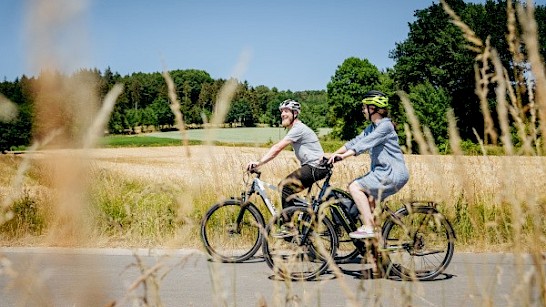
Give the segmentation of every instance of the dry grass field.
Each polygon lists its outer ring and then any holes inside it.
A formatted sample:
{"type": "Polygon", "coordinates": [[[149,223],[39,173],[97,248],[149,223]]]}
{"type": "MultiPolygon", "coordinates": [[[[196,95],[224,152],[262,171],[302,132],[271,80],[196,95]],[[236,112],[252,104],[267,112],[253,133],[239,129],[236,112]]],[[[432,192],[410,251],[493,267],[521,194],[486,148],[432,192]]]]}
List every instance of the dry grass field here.
{"type": "MultiPolygon", "coordinates": [[[[493,205],[514,200],[524,202],[546,198],[546,157],[469,156],[407,155],[405,158],[411,173],[410,183],[397,195],[397,199],[430,199],[453,206],[462,199],[470,203],[483,202],[493,205]]],[[[90,154],[96,166],[102,168],[154,184],[177,184],[181,186],[196,188],[216,187],[216,191],[222,190],[228,192],[242,184],[242,177],[245,164],[263,155],[267,149],[246,147],[221,147],[191,146],[189,158],[182,147],[95,149],[90,154]]],[[[369,168],[369,158],[365,155],[358,158],[344,161],[337,166],[332,183],[342,188],[353,179],[367,172],[369,168]]],[[[286,151],[278,158],[265,166],[264,178],[271,183],[276,183],[298,166],[293,153],[286,151]]]]}
{"type": "MultiPolygon", "coordinates": [[[[41,77],[40,92],[35,96],[36,114],[33,125],[35,142],[25,155],[0,155],[0,246],[126,247],[159,248],[202,248],[199,232],[200,219],[211,205],[230,196],[239,196],[245,176],[243,169],[247,162],[258,159],[268,149],[249,147],[193,146],[96,149],[117,99],[124,87],[118,83],[100,103],[97,89],[84,80],[64,81],[45,71],[41,77]],[[81,148],[77,150],[57,150],[51,148],[81,148]]],[[[515,62],[530,67],[536,83],[529,91],[516,92],[496,53],[487,40],[483,41],[456,16],[445,1],[441,2],[451,21],[462,30],[471,50],[476,50],[476,93],[480,98],[485,127],[480,143],[500,145],[507,156],[462,156],[455,117],[451,111],[447,113],[450,142],[454,155],[405,155],[411,178],[408,184],[388,201],[395,207],[405,200],[434,200],[439,204],[438,208],[451,222],[457,236],[455,251],[497,251],[532,255],[534,266],[516,277],[521,287],[519,293],[530,296],[529,306],[542,306],[546,300],[546,276],[543,263],[546,246],[546,162],[544,140],[546,133],[546,75],[536,42],[538,36],[532,10],[508,2],[508,38],[515,62]],[[488,90],[495,85],[499,131],[492,121],[488,90]],[[515,94],[527,95],[529,103],[524,112],[521,97],[515,94]],[[528,58],[522,59],[520,42],[524,42],[528,58]],[[516,39],[516,28],[522,31],[521,38],[516,39]],[[514,132],[520,142],[513,145],[514,132]]],[[[51,10],[49,1],[41,1],[29,7],[34,36],[51,40],[61,21],[76,19],[66,10],[51,10]]],[[[408,116],[406,135],[411,135],[422,153],[437,153],[429,128],[422,127],[415,116],[407,94],[398,92],[408,116]]],[[[337,163],[331,183],[343,189],[351,180],[369,171],[369,156],[364,155],[337,163]]],[[[276,184],[298,165],[293,153],[285,150],[280,156],[263,167],[262,180],[276,184]]],[[[223,123],[236,89],[237,72],[220,91],[210,123],[223,123]]],[[[183,136],[186,130],[173,82],[168,73],[164,72],[176,126],[183,136]]],[[[65,58],[39,45],[32,56],[45,67],[54,67],[65,58]]],[[[134,285],[156,286],[154,272],[150,273],[142,263],[137,263],[142,274],[134,285]]],[[[161,306],[159,296],[156,303],[149,303],[153,289],[133,301],[135,306],[161,306]]],[[[22,301],[31,294],[47,297],[44,289],[20,287],[22,301]]],[[[31,284],[43,272],[33,272],[29,282],[15,271],[9,277],[21,284],[31,284]]],[[[6,274],[10,260],[0,253],[0,274],[6,274]]],[[[95,306],[86,301],[94,292],[94,285],[89,281],[88,294],[81,297],[82,305],[95,306]]],[[[515,305],[522,302],[520,297],[515,296],[508,301],[515,305]]],[[[224,277],[210,271],[214,283],[224,277]]],[[[279,204],[279,193],[270,190],[272,198],[279,204]]],[[[493,306],[485,294],[482,304],[493,306]]],[[[364,293],[364,287],[346,292],[364,293]]],[[[358,306],[360,302],[349,300],[347,305],[358,306]]],[[[410,282],[409,296],[416,295],[410,282]]],[[[287,306],[294,302],[279,297],[287,306]]],[[[220,290],[212,295],[224,295],[220,290]]]]}
{"type": "MultiPolygon", "coordinates": [[[[243,188],[244,164],[260,157],[268,149],[247,147],[180,146],[175,147],[123,148],[94,149],[85,151],[49,150],[21,156],[4,156],[0,196],[5,202],[14,183],[18,181],[24,192],[18,196],[22,203],[30,203],[35,210],[20,218],[18,226],[9,231],[10,222],[6,222],[1,235],[2,245],[27,245],[115,247],[201,247],[198,230],[198,224],[205,211],[214,203],[230,196],[238,196],[243,188]],[[81,181],[78,187],[84,196],[69,196],[74,202],[61,209],[55,204],[75,186],[64,182],[60,187],[55,174],[65,174],[64,167],[75,161],[79,162],[79,170],[74,180],[81,181]],[[61,223],[61,216],[67,213],[89,226],[70,229],[70,223],[61,223]],[[16,172],[28,164],[27,174],[22,176],[16,172]]],[[[458,235],[457,250],[488,251],[508,251],[518,245],[527,252],[530,247],[544,249],[546,228],[541,218],[546,212],[546,158],[540,157],[405,155],[411,174],[410,182],[398,194],[387,200],[396,207],[404,200],[434,200],[453,223],[458,235]]],[[[332,181],[333,186],[344,188],[353,179],[365,173],[369,168],[369,157],[365,155],[336,164],[332,181]]],[[[284,151],[279,157],[263,167],[262,179],[276,185],[283,177],[298,166],[292,151],[284,151]]],[[[272,198],[278,202],[278,192],[270,190],[272,198]]]]}

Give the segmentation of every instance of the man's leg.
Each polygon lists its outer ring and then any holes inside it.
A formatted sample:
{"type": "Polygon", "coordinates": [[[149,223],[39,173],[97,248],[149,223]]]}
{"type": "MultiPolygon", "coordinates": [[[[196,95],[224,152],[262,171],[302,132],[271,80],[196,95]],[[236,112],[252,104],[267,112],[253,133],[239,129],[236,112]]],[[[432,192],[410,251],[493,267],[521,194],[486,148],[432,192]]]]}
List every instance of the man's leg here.
{"type": "MultiPolygon", "coordinates": [[[[283,209],[290,206],[293,206],[293,198],[296,197],[296,194],[311,186],[316,181],[324,178],[327,174],[327,170],[314,168],[308,165],[305,165],[288,175],[285,179],[283,179],[279,185],[281,188],[281,200],[283,209]]],[[[293,229],[289,229],[294,225],[288,224],[283,226],[283,228],[274,236],[281,237],[289,237],[294,235],[293,229]]],[[[285,216],[283,214],[282,218],[285,222],[289,221],[291,217],[285,216]]]]}
{"type": "Polygon", "coordinates": [[[293,205],[293,203],[291,199],[293,195],[303,190],[303,187],[301,183],[301,168],[296,170],[290,174],[284,179],[280,182],[281,192],[281,201],[283,209],[293,205]]]}
{"type": "Polygon", "coordinates": [[[281,183],[282,189],[282,202],[283,208],[292,205],[291,199],[298,193],[302,191],[307,188],[311,187],[313,183],[326,177],[328,171],[325,169],[315,168],[309,165],[305,165],[300,168],[287,176],[281,183]]]}

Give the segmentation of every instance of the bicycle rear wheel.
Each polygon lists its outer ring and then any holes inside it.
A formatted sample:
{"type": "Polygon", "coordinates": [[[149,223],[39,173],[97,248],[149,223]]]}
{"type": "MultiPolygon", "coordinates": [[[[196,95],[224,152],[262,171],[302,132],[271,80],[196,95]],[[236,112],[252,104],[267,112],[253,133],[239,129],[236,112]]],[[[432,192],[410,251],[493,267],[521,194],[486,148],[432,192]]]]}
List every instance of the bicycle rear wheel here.
{"type": "Polygon", "coordinates": [[[450,262],[454,252],[455,232],[446,218],[433,207],[411,206],[397,213],[396,218],[392,218],[387,221],[383,229],[383,247],[382,252],[388,254],[386,270],[391,272],[403,279],[410,280],[429,280],[433,279],[443,272],[450,262]]]}
{"type": "Polygon", "coordinates": [[[282,278],[296,280],[310,280],[316,278],[326,270],[333,259],[336,250],[337,242],[337,237],[332,222],[326,217],[321,217],[317,219],[313,213],[306,207],[290,207],[283,210],[280,215],[273,218],[272,222],[266,227],[266,235],[262,247],[265,260],[269,267],[273,269],[274,273],[282,278]],[[287,235],[278,236],[283,225],[290,225],[291,233],[287,235]],[[306,238],[303,237],[306,232],[309,232],[306,238]],[[279,216],[285,216],[288,220],[283,219],[279,216]]]}
{"type": "Polygon", "coordinates": [[[249,259],[257,252],[260,247],[263,235],[261,230],[265,223],[263,217],[256,207],[251,202],[243,206],[240,200],[232,199],[216,204],[211,207],[202,220],[201,225],[201,237],[207,251],[214,259],[226,262],[241,262],[249,259]]]}

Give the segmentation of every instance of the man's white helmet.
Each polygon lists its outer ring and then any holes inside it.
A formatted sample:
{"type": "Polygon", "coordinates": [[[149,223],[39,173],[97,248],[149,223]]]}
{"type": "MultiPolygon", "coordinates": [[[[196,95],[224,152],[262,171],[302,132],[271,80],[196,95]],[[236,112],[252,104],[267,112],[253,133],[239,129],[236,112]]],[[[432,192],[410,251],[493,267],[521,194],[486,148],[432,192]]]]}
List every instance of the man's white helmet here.
{"type": "Polygon", "coordinates": [[[279,106],[279,110],[283,111],[282,110],[282,109],[287,108],[298,113],[302,112],[301,111],[301,107],[300,103],[291,99],[286,99],[288,100],[284,100],[279,106]]]}

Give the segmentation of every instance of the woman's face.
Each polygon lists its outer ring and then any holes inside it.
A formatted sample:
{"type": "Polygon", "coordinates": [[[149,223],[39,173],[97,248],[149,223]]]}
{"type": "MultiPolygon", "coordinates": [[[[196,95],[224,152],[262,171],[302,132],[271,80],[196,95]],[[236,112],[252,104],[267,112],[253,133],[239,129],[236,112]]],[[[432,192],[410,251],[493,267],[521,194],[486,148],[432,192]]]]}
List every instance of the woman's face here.
{"type": "Polygon", "coordinates": [[[372,119],[370,113],[376,114],[380,114],[376,112],[374,112],[376,109],[376,107],[372,105],[369,105],[363,104],[363,112],[365,116],[365,118],[371,121],[372,119]]]}
{"type": "Polygon", "coordinates": [[[370,113],[369,106],[365,104],[364,103],[362,109],[366,119],[370,120],[370,116],[369,111],[370,113]]]}

